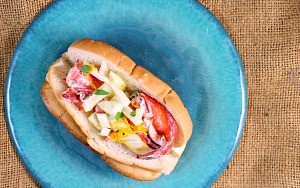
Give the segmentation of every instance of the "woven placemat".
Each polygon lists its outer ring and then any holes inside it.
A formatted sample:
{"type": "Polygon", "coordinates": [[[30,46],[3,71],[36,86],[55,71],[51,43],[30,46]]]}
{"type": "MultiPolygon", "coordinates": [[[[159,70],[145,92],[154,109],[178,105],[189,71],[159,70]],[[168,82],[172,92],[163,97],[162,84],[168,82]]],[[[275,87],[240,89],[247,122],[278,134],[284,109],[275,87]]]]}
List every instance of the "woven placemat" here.
{"type": "MultiPolygon", "coordinates": [[[[221,21],[231,36],[241,55],[245,68],[249,91],[249,108],[245,131],[239,148],[233,159],[225,171],[212,187],[300,187],[300,53],[300,0],[294,0],[200,0],[204,5],[215,14],[217,18],[221,21]]],[[[12,53],[22,34],[35,16],[48,4],[51,0],[24,0],[14,1],[0,0],[0,84],[1,88],[0,95],[3,96],[5,77],[12,53]]],[[[37,183],[26,170],[13,148],[8,134],[4,116],[3,103],[4,98],[0,97],[0,125],[1,139],[0,169],[1,173],[0,187],[38,187],[37,183]]]]}

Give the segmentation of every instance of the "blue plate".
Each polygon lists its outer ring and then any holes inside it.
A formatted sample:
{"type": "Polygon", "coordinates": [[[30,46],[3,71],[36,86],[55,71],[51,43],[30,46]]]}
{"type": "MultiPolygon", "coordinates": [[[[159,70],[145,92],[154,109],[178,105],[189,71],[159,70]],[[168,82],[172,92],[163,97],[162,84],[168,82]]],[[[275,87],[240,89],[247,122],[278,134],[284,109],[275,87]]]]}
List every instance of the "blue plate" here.
{"type": "Polygon", "coordinates": [[[31,24],[20,41],[13,56],[7,77],[5,92],[5,108],[7,123],[10,135],[18,154],[32,176],[44,187],[168,187],[205,187],[211,185],[220,175],[231,159],[240,141],[244,127],[247,108],[247,91],[244,73],[240,57],[230,37],[216,18],[206,9],[196,1],[189,0],[179,1],[157,0],[129,0],[125,1],[89,0],[82,1],[72,0],[56,1],[45,9],[31,24]],[[193,134],[178,164],[172,174],[150,182],[139,182],[123,176],[113,170],[94,153],[77,141],[46,109],[40,97],[40,86],[44,81],[49,65],[63,53],[72,42],[84,37],[88,37],[110,43],[125,53],[137,63],[148,69],[171,86],[181,97],[189,111],[194,125],[193,134]]]}

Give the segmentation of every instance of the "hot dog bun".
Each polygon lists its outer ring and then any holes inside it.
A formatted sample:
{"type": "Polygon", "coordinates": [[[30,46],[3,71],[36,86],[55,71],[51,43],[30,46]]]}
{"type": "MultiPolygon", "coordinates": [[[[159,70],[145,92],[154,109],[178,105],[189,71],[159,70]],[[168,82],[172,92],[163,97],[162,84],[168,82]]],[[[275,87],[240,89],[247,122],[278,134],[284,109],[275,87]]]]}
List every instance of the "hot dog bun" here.
{"type": "Polygon", "coordinates": [[[179,97],[169,86],[145,69],[137,65],[128,57],[118,50],[107,44],[102,42],[94,41],[90,39],[82,39],[72,44],[63,56],[51,65],[47,74],[46,79],[50,86],[57,101],[73,119],[75,123],[79,126],[81,131],[86,135],[86,141],[91,148],[109,159],[112,167],[117,170],[120,164],[137,167],[143,170],[159,173],[169,174],[175,167],[192,133],[192,121],[187,111],[179,97]],[[92,62],[96,65],[100,65],[104,60],[110,69],[119,74],[124,80],[129,89],[141,91],[154,98],[168,109],[176,121],[178,126],[178,130],[173,148],[176,148],[177,152],[172,152],[157,159],[145,160],[139,159],[129,150],[121,144],[105,139],[98,135],[96,129],[90,125],[85,112],[79,110],[74,104],[62,99],[61,95],[67,88],[64,79],[72,65],[77,59],[92,62]]]}

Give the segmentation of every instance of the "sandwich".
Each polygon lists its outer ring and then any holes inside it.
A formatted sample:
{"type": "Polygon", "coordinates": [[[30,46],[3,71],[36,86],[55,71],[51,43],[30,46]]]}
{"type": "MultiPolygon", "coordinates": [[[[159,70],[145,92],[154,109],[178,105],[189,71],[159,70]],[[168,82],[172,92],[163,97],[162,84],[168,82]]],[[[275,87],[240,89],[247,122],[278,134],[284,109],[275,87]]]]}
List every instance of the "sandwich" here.
{"type": "Polygon", "coordinates": [[[106,43],[85,38],[74,42],[62,56],[49,67],[45,81],[41,87],[41,96],[50,113],[58,119],[77,139],[100,155],[106,163],[119,173],[136,180],[147,181],[157,179],[161,174],[168,175],[172,172],[181,156],[192,133],[192,121],[188,112],[177,93],[166,83],[144,68],[138,65],[127,56],[117,49],[106,43]]]}

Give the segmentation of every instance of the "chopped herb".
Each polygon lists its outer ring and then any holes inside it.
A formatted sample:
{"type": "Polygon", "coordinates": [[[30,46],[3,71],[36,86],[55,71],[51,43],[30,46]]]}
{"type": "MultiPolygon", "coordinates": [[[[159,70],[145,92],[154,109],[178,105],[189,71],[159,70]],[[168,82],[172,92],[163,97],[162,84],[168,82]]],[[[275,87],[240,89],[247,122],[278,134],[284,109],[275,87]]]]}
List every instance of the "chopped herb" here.
{"type": "Polygon", "coordinates": [[[137,116],[136,115],[136,111],[135,110],[133,111],[129,114],[133,117],[137,116]]]}
{"type": "Polygon", "coordinates": [[[134,91],[131,95],[130,97],[133,98],[137,97],[139,94],[137,91],[134,91]]]}
{"type": "Polygon", "coordinates": [[[117,112],[116,116],[115,117],[116,120],[118,120],[123,117],[123,116],[122,112],[117,112]]]}
{"type": "Polygon", "coordinates": [[[81,68],[82,73],[85,75],[86,75],[90,72],[88,71],[91,71],[91,67],[88,65],[83,65],[81,68]]]}
{"type": "Polygon", "coordinates": [[[102,89],[97,89],[94,94],[97,95],[107,95],[110,93],[102,89]]]}

